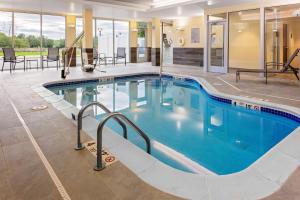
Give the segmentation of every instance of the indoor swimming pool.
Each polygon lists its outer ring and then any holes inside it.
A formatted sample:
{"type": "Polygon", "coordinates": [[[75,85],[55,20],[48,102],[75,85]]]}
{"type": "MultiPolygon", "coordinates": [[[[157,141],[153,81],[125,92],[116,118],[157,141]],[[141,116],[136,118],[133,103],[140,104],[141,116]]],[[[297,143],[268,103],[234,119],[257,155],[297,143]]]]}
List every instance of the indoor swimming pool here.
{"type": "MultiPolygon", "coordinates": [[[[235,106],[231,100],[210,95],[203,89],[199,83],[191,79],[175,78],[168,76],[159,77],[155,75],[143,76],[119,77],[106,81],[94,80],[69,83],[52,84],[46,87],[50,90],[75,106],[79,108],[93,101],[98,101],[102,103],[113,112],[121,112],[138,125],[151,139],[151,154],[164,163],[180,170],[193,173],[197,173],[204,168],[218,175],[224,175],[238,172],[247,168],[292,132],[299,126],[299,119],[286,113],[279,112],[263,107],[258,110],[235,106]]],[[[129,129],[129,141],[143,149],[147,148],[145,143],[133,130],[129,129]]],[[[87,112],[100,121],[105,115],[101,109],[95,108],[87,112]]],[[[112,120],[107,125],[121,136],[122,130],[117,123],[112,120]]]]}

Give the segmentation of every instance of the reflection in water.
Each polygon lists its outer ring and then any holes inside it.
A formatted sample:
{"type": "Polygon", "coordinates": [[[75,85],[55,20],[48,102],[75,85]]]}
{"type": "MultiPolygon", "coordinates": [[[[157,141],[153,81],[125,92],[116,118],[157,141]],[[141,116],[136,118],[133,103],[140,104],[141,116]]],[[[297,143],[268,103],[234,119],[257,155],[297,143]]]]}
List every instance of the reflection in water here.
{"type": "MultiPolygon", "coordinates": [[[[122,80],[102,85],[92,83],[52,88],[55,93],[62,96],[68,101],[79,108],[95,100],[99,101],[113,111],[121,112],[131,119],[149,135],[152,141],[152,155],[169,165],[185,171],[195,172],[204,167],[218,174],[227,174],[237,172],[246,168],[291,132],[299,125],[295,122],[275,115],[239,108],[210,99],[206,93],[193,84],[178,80],[165,79],[161,80],[153,77],[146,77],[132,80],[122,80]]],[[[140,147],[145,149],[144,141],[133,131],[129,129],[129,140],[140,147]]],[[[111,121],[108,125],[121,135],[122,132],[118,125],[111,121]]],[[[94,115],[100,120],[103,116],[103,111],[95,108],[94,115]]]]}

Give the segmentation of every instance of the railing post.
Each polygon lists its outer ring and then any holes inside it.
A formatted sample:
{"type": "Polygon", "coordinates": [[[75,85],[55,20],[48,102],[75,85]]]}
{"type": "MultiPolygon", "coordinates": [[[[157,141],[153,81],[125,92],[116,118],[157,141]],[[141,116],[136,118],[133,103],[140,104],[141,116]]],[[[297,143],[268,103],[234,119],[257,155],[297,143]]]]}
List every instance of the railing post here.
{"type": "Polygon", "coordinates": [[[100,171],[104,169],[105,167],[105,163],[102,162],[102,138],[104,125],[105,125],[107,121],[111,119],[111,118],[118,119],[117,117],[119,117],[121,118],[126,122],[134,129],[136,130],[141,137],[145,140],[147,147],[147,153],[150,154],[151,154],[151,143],[149,137],[138,127],[124,115],[123,114],[114,112],[115,113],[109,113],[109,115],[100,122],[97,129],[97,150],[96,161],[96,165],[94,168],[95,171],[100,171]]]}
{"type": "Polygon", "coordinates": [[[81,150],[85,148],[83,144],[82,146],[81,139],[81,135],[82,121],[82,117],[83,111],[86,109],[84,109],[80,110],[80,111],[77,118],[78,118],[77,121],[77,143],[75,149],[76,150],[81,150]]]}
{"type": "Polygon", "coordinates": [[[100,171],[104,169],[105,167],[105,163],[102,162],[102,134],[103,128],[105,121],[103,124],[103,122],[99,124],[97,131],[97,149],[96,162],[96,166],[94,168],[95,171],[100,171]]]}
{"type": "MultiPolygon", "coordinates": [[[[78,114],[77,121],[77,143],[75,147],[75,150],[81,150],[85,148],[83,144],[82,146],[81,140],[81,137],[82,121],[83,114],[85,110],[89,107],[94,105],[99,107],[107,113],[109,114],[112,113],[111,111],[102,104],[98,102],[94,101],[96,102],[91,102],[91,103],[81,108],[81,109],[78,114]]],[[[120,120],[116,117],[114,117],[114,119],[123,129],[123,137],[126,139],[128,139],[127,132],[127,128],[125,124],[120,120]]]]}

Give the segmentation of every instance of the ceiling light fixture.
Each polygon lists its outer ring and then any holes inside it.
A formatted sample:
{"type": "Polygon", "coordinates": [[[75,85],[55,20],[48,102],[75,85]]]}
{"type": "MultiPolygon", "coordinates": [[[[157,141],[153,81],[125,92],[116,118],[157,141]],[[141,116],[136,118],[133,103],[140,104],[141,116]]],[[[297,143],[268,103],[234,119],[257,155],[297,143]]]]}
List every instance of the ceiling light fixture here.
{"type": "MultiPolygon", "coordinates": [[[[178,4],[177,5],[185,3],[191,2],[191,0],[153,0],[152,5],[151,3],[152,8],[156,8],[168,6],[174,5],[178,4]]],[[[205,0],[200,0],[203,2],[205,2],[205,0]]]]}
{"type": "Polygon", "coordinates": [[[214,4],[212,0],[208,0],[207,2],[208,3],[206,4],[210,6],[214,4]]]}
{"type": "Polygon", "coordinates": [[[75,11],[75,4],[72,2],[70,2],[70,11],[73,12],[75,11]]]}
{"type": "Polygon", "coordinates": [[[179,7],[177,7],[177,15],[180,16],[182,15],[182,9],[179,5],[179,7]]]}

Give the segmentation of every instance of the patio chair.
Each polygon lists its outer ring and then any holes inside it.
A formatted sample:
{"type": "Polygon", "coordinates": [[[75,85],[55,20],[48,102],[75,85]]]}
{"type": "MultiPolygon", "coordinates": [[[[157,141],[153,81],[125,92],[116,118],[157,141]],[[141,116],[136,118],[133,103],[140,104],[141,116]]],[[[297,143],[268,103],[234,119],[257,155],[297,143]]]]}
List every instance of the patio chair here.
{"type": "Polygon", "coordinates": [[[299,69],[292,66],[291,64],[298,55],[300,51],[300,48],[299,48],[295,50],[291,57],[290,57],[286,63],[280,63],[268,62],[266,65],[265,69],[240,69],[236,71],[236,81],[237,83],[240,79],[240,73],[244,72],[247,73],[264,73],[266,83],[267,85],[267,78],[269,73],[272,74],[286,74],[290,73],[294,74],[297,79],[298,80],[299,80],[299,76],[298,75],[299,69]],[[276,70],[272,69],[270,70],[269,71],[268,66],[273,66],[275,65],[280,66],[283,68],[280,70],[276,70]]]}
{"type": "Polygon", "coordinates": [[[15,50],[12,48],[2,48],[3,54],[3,60],[2,71],[3,71],[5,63],[8,62],[10,63],[10,72],[11,74],[12,70],[15,70],[16,64],[19,63],[24,63],[24,72],[25,70],[25,56],[16,56],[15,54],[15,50]]]}
{"type": "Polygon", "coordinates": [[[107,64],[106,60],[106,56],[105,53],[99,53],[99,64],[100,66],[102,61],[103,62],[105,66],[107,64]]]}
{"type": "Polygon", "coordinates": [[[126,67],[126,62],[127,64],[126,59],[126,48],[122,47],[118,47],[117,49],[117,53],[114,57],[115,61],[114,64],[118,64],[118,60],[120,59],[124,59],[125,60],[124,62],[126,67]]]}
{"type": "MultiPolygon", "coordinates": [[[[47,56],[43,56],[43,60],[42,67],[45,60],[47,63],[47,69],[49,66],[49,62],[56,62],[57,71],[60,66],[60,61],[59,48],[48,48],[48,54],[47,56]]],[[[42,68],[44,68],[43,66],[42,68]]]]}

